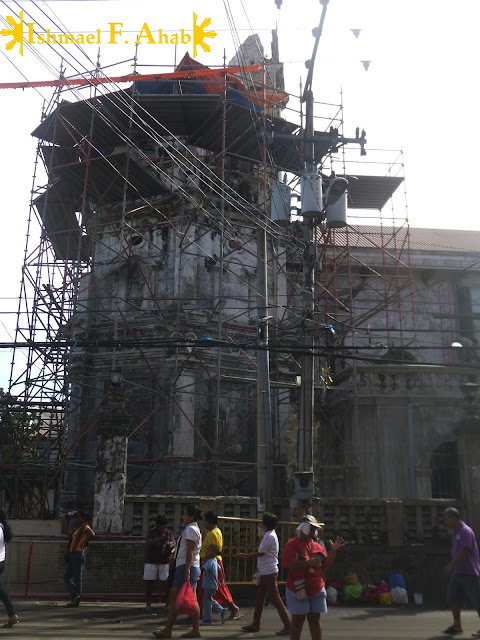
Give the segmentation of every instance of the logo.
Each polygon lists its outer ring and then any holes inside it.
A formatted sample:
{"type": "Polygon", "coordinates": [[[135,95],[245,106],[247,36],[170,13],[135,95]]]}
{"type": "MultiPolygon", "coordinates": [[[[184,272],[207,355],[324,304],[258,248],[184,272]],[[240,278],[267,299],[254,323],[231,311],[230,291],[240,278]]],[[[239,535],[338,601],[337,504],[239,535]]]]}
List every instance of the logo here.
{"type": "MultiPolygon", "coordinates": [[[[6,45],[6,51],[13,50],[16,44],[20,44],[19,53],[23,56],[24,42],[31,45],[43,44],[54,45],[62,45],[75,44],[79,45],[92,44],[102,44],[102,29],[100,28],[88,33],[52,33],[49,28],[44,32],[35,31],[36,24],[32,22],[25,22],[28,28],[28,35],[24,39],[24,26],[23,11],[20,11],[18,24],[12,16],[7,16],[6,21],[13,28],[0,30],[0,36],[9,36],[13,37],[6,45]]],[[[205,38],[213,39],[217,36],[217,32],[205,30],[211,23],[211,18],[206,18],[198,25],[198,14],[193,13],[193,37],[183,29],[177,32],[169,33],[164,32],[162,28],[152,29],[148,23],[144,23],[134,43],[139,44],[189,44],[193,39],[193,57],[198,56],[198,47],[202,48],[204,52],[211,52],[211,46],[205,42],[205,38]]],[[[123,22],[109,22],[105,31],[110,35],[105,44],[117,44],[121,43],[123,22]]],[[[125,45],[129,43],[128,39],[124,41],[125,45]]]]}
{"type": "Polygon", "coordinates": [[[204,42],[204,38],[215,38],[217,34],[213,31],[205,32],[205,28],[211,24],[211,19],[209,18],[204,19],[200,25],[197,25],[197,19],[198,17],[196,13],[193,14],[194,19],[193,38],[193,57],[195,58],[197,55],[197,45],[200,45],[205,52],[210,52],[211,48],[210,45],[204,42]]]}
{"type": "Polygon", "coordinates": [[[6,48],[7,51],[12,50],[17,43],[21,44],[19,53],[23,56],[23,11],[20,11],[19,16],[20,22],[17,24],[12,16],[7,16],[6,19],[7,23],[11,25],[13,29],[4,29],[0,30],[0,35],[5,36],[11,36],[14,38],[9,42],[7,43],[6,48]]]}

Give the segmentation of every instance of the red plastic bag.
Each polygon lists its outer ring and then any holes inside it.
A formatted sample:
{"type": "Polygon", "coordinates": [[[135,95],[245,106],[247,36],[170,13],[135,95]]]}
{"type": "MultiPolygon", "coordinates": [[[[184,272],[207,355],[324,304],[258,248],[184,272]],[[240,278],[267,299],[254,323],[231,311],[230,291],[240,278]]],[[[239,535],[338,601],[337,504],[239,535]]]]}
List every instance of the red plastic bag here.
{"type": "Polygon", "coordinates": [[[175,602],[174,609],[177,614],[183,614],[191,616],[198,612],[197,600],[189,581],[187,579],[182,586],[179,591],[175,602]]]}

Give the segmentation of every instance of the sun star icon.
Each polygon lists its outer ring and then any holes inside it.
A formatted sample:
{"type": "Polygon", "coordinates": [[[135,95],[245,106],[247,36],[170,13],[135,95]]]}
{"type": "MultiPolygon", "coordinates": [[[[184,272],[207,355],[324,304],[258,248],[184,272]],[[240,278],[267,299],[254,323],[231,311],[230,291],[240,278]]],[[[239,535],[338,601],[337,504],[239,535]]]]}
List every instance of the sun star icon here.
{"type": "Polygon", "coordinates": [[[4,29],[0,30],[0,35],[5,36],[13,36],[13,38],[6,46],[6,50],[12,50],[16,43],[20,43],[20,48],[19,52],[23,57],[23,11],[20,11],[19,16],[20,22],[17,24],[12,16],[7,16],[6,20],[12,27],[12,29],[4,29]]]}
{"type": "Polygon", "coordinates": [[[204,38],[214,38],[218,35],[216,32],[212,31],[205,32],[205,28],[211,24],[211,19],[209,18],[204,19],[202,23],[198,26],[197,23],[198,15],[194,12],[193,45],[194,43],[193,54],[194,59],[197,55],[197,45],[201,46],[201,47],[206,53],[211,51],[210,45],[204,42],[204,38]]]}

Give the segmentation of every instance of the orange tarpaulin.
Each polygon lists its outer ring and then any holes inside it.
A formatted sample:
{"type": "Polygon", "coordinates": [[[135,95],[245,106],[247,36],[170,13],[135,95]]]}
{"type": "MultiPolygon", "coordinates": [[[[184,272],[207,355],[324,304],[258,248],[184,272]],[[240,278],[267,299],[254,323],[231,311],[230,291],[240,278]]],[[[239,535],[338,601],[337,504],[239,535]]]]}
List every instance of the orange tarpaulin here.
{"type": "MultiPolygon", "coordinates": [[[[267,86],[264,97],[263,87],[257,85],[256,91],[248,91],[243,81],[232,73],[243,73],[261,70],[261,66],[257,65],[255,69],[253,66],[240,68],[240,72],[231,67],[225,69],[228,88],[236,90],[245,98],[255,104],[262,107],[267,106],[272,103],[279,104],[288,99],[288,94],[280,91],[273,91],[267,86]]],[[[224,90],[224,78],[223,69],[213,70],[203,65],[192,58],[187,52],[175,70],[181,73],[188,72],[193,74],[190,76],[184,76],[195,78],[201,82],[204,77],[206,81],[203,88],[207,94],[222,94],[224,90]]]]}
{"type": "Polygon", "coordinates": [[[81,86],[107,84],[111,83],[139,81],[149,81],[199,77],[200,75],[209,77],[221,76],[223,85],[223,74],[227,72],[227,78],[231,73],[250,72],[258,71],[261,68],[259,64],[246,67],[237,66],[224,69],[210,69],[202,66],[202,70],[190,70],[178,71],[167,73],[141,74],[130,74],[122,76],[117,76],[109,78],[63,78],[55,80],[39,81],[31,81],[4,83],[0,83],[0,89],[9,89],[37,87],[81,86]]]}
{"type": "Polygon", "coordinates": [[[174,72],[145,74],[129,74],[121,76],[108,77],[72,78],[62,78],[54,80],[0,83],[0,89],[10,89],[42,87],[94,86],[112,83],[155,81],[182,79],[195,79],[202,83],[204,79],[203,88],[204,92],[210,94],[223,94],[226,74],[228,89],[236,90],[239,94],[252,103],[262,108],[271,104],[279,104],[287,100],[288,96],[285,92],[271,90],[271,88],[267,88],[264,95],[262,86],[255,92],[248,91],[240,78],[232,74],[241,73],[251,73],[261,70],[261,65],[235,66],[216,69],[211,69],[194,60],[187,53],[179,64],[174,72]]]}

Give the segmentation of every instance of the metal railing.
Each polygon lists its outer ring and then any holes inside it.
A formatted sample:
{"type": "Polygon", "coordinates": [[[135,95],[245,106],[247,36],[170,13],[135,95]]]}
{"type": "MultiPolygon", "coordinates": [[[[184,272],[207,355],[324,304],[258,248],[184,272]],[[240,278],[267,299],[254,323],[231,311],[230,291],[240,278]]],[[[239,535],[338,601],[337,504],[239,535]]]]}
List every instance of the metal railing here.
{"type": "MultiPolygon", "coordinates": [[[[340,532],[350,543],[367,544],[401,545],[416,543],[435,545],[448,539],[443,523],[443,510],[454,503],[450,500],[402,501],[336,499],[319,507],[315,515],[326,523],[325,532],[326,540],[340,532]]],[[[86,556],[83,598],[140,600],[144,591],[143,576],[145,541],[144,536],[114,537],[98,536],[90,543],[86,556]]],[[[68,538],[64,536],[30,535],[26,536],[16,535],[7,548],[5,579],[9,592],[15,596],[42,598],[67,598],[63,579],[68,538]]],[[[224,549],[222,553],[227,581],[230,586],[252,585],[257,560],[239,560],[234,557],[239,552],[248,553],[257,550],[262,538],[261,519],[219,516],[219,525],[223,532],[224,549]]],[[[280,521],[276,528],[279,541],[279,582],[284,582],[285,576],[281,563],[281,554],[287,540],[295,535],[296,522],[280,521]]]]}
{"type": "MultiPolygon", "coordinates": [[[[96,536],[87,549],[82,598],[138,600],[142,598],[144,590],[143,571],[146,538],[137,536],[122,537],[96,536]]],[[[62,536],[31,535],[23,537],[17,535],[7,547],[5,581],[10,594],[15,597],[57,599],[68,598],[63,580],[68,537],[62,536]]],[[[237,552],[251,552],[257,550],[262,538],[261,520],[229,517],[220,517],[220,523],[224,537],[223,558],[228,585],[252,585],[256,560],[238,560],[233,557],[237,552]]],[[[277,533],[279,539],[280,553],[286,541],[294,535],[296,524],[289,522],[278,522],[277,533]]],[[[283,581],[283,570],[280,565],[279,581],[283,581]]]]}
{"type": "MultiPolygon", "coordinates": [[[[68,598],[63,580],[65,569],[65,554],[67,550],[68,538],[64,536],[40,536],[16,537],[7,545],[5,569],[5,582],[11,595],[15,597],[56,598],[68,598]]],[[[87,549],[82,597],[101,599],[138,599],[143,592],[143,571],[145,548],[145,539],[137,537],[105,537],[97,536],[87,549]]]]}
{"type": "MultiPolygon", "coordinates": [[[[226,517],[219,517],[219,525],[223,532],[223,547],[222,556],[228,583],[232,585],[239,585],[252,584],[256,566],[256,559],[238,560],[233,557],[238,553],[250,553],[257,550],[263,536],[261,519],[226,517]]],[[[281,563],[281,553],[286,542],[295,535],[295,530],[299,523],[284,521],[278,521],[276,528],[279,544],[279,582],[284,582],[284,572],[281,563]]]]}

